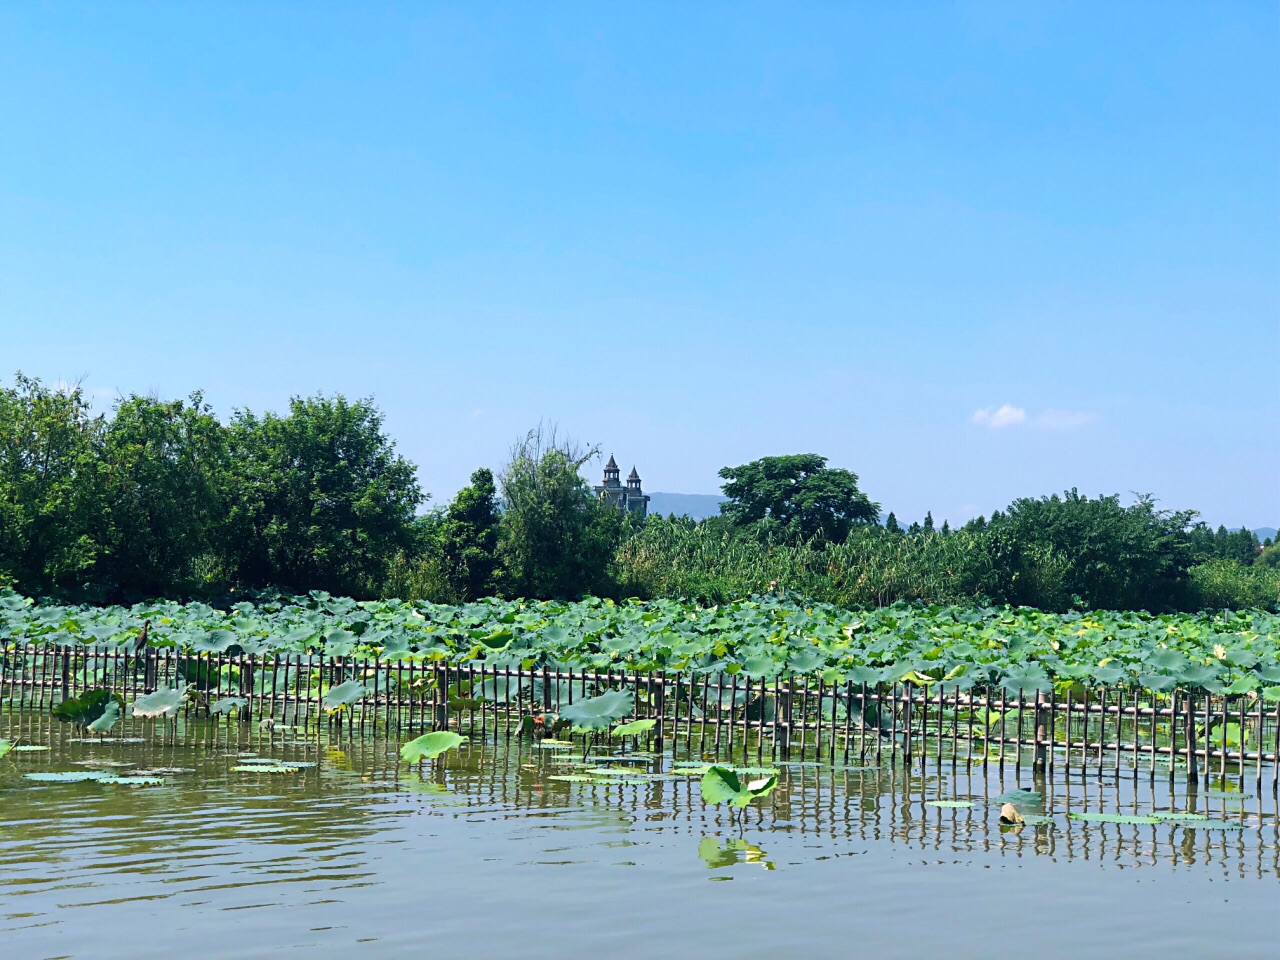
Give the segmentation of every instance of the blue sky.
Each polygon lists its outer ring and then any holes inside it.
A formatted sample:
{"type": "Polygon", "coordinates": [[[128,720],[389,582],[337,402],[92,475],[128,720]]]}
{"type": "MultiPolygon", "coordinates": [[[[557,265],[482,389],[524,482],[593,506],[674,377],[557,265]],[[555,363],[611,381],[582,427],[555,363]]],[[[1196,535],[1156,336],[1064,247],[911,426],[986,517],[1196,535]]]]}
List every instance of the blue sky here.
{"type": "Polygon", "coordinates": [[[1153,491],[1167,507],[1197,507],[1211,523],[1274,525],[1280,520],[1280,7],[1273,3],[1007,3],[920,4],[18,4],[0,9],[0,373],[83,380],[105,410],[119,393],[204,394],[218,410],[282,408],[293,394],[374,395],[436,502],[446,501],[477,465],[500,466],[514,437],[543,417],[640,471],[650,490],[716,492],[718,468],[773,453],[813,451],[859,473],[865,491],[903,518],[968,516],[1075,485],[1088,494],[1153,491]]]}

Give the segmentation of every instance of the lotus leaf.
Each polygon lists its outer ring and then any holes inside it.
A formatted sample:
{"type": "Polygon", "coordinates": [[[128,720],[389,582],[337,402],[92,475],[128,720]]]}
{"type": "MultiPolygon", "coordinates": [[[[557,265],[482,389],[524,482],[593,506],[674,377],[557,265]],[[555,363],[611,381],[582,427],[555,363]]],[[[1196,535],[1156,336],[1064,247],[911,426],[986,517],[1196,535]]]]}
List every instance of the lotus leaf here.
{"type": "Polygon", "coordinates": [[[623,691],[610,691],[601,695],[563,706],[560,710],[560,718],[568,721],[578,728],[590,731],[603,730],[608,728],[634,709],[634,694],[623,691]]]}
{"type": "Polygon", "coordinates": [[[360,681],[351,680],[333,687],[325,693],[322,703],[324,709],[327,713],[332,714],[347,708],[364,698],[368,692],[366,688],[360,681]]]}
{"type": "Polygon", "coordinates": [[[401,759],[406,762],[415,763],[427,759],[433,759],[447,751],[455,748],[464,741],[463,737],[455,733],[446,731],[438,731],[425,734],[403,745],[400,751],[401,759]]]}
{"type": "Polygon", "coordinates": [[[1122,824],[1157,824],[1162,821],[1154,816],[1146,816],[1091,812],[1073,812],[1068,814],[1069,819],[1081,821],[1122,824]]]}
{"type": "Polygon", "coordinates": [[[121,717],[123,700],[119,695],[105,689],[91,689],[77,696],[66,699],[53,708],[52,715],[60,721],[70,722],[94,732],[103,732],[115,724],[121,717]]]}
{"type": "Polygon", "coordinates": [[[188,687],[159,688],[152,693],[139,697],[134,702],[132,708],[133,716],[143,718],[174,718],[182,707],[188,687]]]}
{"type": "Polygon", "coordinates": [[[704,774],[701,781],[701,794],[705,802],[714,805],[727,802],[734,807],[743,808],[753,801],[767,797],[777,787],[778,779],[776,775],[763,778],[743,784],[733,769],[713,765],[704,774]]]}
{"type": "Polygon", "coordinates": [[[614,736],[637,736],[646,733],[654,727],[657,723],[656,719],[650,718],[646,718],[619,725],[614,728],[612,732],[614,736]]]}

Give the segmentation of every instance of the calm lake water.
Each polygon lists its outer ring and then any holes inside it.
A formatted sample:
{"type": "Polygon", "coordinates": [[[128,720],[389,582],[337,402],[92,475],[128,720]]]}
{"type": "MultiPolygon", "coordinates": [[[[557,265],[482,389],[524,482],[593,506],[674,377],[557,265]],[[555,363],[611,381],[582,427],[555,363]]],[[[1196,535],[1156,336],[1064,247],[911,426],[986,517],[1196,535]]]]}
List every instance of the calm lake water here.
{"type": "Polygon", "coordinates": [[[17,751],[0,761],[0,950],[5,960],[34,958],[267,957],[727,957],[949,957],[1280,957],[1280,832],[1269,777],[1259,796],[1250,781],[1189,788],[1184,779],[1058,769],[1038,784],[1027,769],[930,766],[927,773],[780,764],[782,782],[773,798],[739,823],[701,801],[697,778],[673,774],[673,758],[637,758],[634,769],[672,777],[643,781],[621,774],[608,786],[552,780],[566,773],[566,752],[516,742],[473,742],[419,770],[397,762],[398,741],[259,733],[256,727],[186,723],[168,733],[152,722],[130,721],[105,742],[83,742],[75,730],[40,717],[0,716],[0,734],[46,750],[17,751]],[[1082,811],[1144,815],[1157,811],[1195,812],[1239,825],[1239,829],[1085,822],[1067,816],[1082,811]],[[1046,823],[1001,829],[995,797],[1016,787],[1041,792],[1046,823]],[[163,775],[164,786],[131,788],[94,782],[40,783],[24,775],[58,770],[163,775]],[[291,774],[252,770],[265,757],[307,764],[291,774]]]}

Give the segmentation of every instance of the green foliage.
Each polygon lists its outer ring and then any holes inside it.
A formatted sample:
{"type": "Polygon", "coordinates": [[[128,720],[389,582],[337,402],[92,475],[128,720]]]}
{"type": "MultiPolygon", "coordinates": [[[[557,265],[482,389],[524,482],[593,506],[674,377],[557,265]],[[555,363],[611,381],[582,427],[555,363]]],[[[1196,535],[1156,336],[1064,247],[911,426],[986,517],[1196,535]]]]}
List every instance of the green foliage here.
{"type": "Polygon", "coordinates": [[[288,586],[367,595],[397,552],[408,545],[412,512],[424,499],[416,479],[414,465],[394,452],[394,444],[382,431],[382,415],[370,400],[319,397],[309,399],[293,398],[288,417],[239,411],[231,424],[229,444],[235,470],[232,478],[228,541],[235,568],[246,586],[288,586]]]}
{"type": "Polygon", "coordinates": [[[498,519],[493,474],[488,468],[481,468],[471,475],[469,486],[462,489],[450,505],[440,533],[441,559],[452,598],[456,603],[490,595],[493,591],[498,537],[498,519]]]}
{"type": "Polygon", "coordinates": [[[648,732],[656,726],[656,719],[649,718],[631,721],[630,723],[616,725],[611,733],[615,736],[638,736],[648,732]]]}
{"type": "Polygon", "coordinates": [[[93,576],[109,595],[158,596],[170,591],[186,593],[216,584],[222,571],[215,557],[228,507],[226,486],[229,464],[226,432],[196,393],[187,404],[134,396],[119,403],[105,431],[99,457],[102,508],[97,517],[95,538],[102,548],[93,576]]]}
{"type": "Polygon", "coordinates": [[[118,694],[106,689],[90,689],[77,696],[66,699],[52,708],[52,715],[60,721],[69,722],[93,732],[103,732],[115,724],[122,716],[123,700],[118,694]]]}
{"type": "Polygon", "coordinates": [[[709,768],[701,780],[700,789],[703,800],[708,804],[717,805],[727,802],[733,808],[743,808],[755,800],[767,798],[777,786],[778,780],[777,775],[769,775],[744,784],[739,778],[737,773],[733,768],[716,765],[709,768]]]}
{"type": "Polygon", "coordinates": [[[95,455],[104,427],[104,418],[93,416],[79,386],[64,390],[45,387],[39,380],[17,375],[14,388],[0,388],[0,576],[35,594],[79,590],[102,548],[92,534],[99,503],[99,464],[95,455]]]}
{"type": "Polygon", "coordinates": [[[1214,559],[1190,568],[1191,600],[1188,606],[1200,609],[1243,609],[1256,607],[1262,609],[1280,609],[1280,568],[1259,562],[1247,567],[1229,559],[1214,559]]]}
{"type": "Polygon", "coordinates": [[[161,688],[151,693],[138,697],[132,705],[132,715],[141,718],[171,718],[176,716],[183,704],[188,690],[187,685],[173,688],[161,688]]]}
{"type": "Polygon", "coordinates": [[[880,507],[859,490],[857,476],[848,470],[826,467],[826,458],[813,454],[766,457],[740,466],[723,468],[718,474],[726,481],[721,488],[728,501],[722,505],[722,513],[739,525],[751,524],[769,517],[806,539],[822,534],[827,540],[842,542],[854,526],[877,522],[880,507]]]}
{"type": "Polygon", "coordinates": [[[1071,489],[1062,496],[1017,499],[1000,519],[989,524],[994,547],[1006,576],[1002,598],[1013,603],[1036,603],[1054,609],[1081,604],[1106,609],[1167,609],[1179,607],[1192,559],[1188,530],[1195,513],[1157,510],[1153,499],[1145,496],[1129,507],[1122,507],[1116,495],[1090,499],[1071,489]],[[1026,585],[1029,568],[1053,565],[1058,595],[1048,604],[1037,593],[1034,574],[1026,585]]]}
{"type": "MultiPolygon", "coordinates": [[[[1280,615],[1254,611],[1162,615],[1105,612],[1052,614],[1028,608],[900,605],[857,610],[767,596],[707,607],[669,600],[615,603],[592,598],[575,603],[488,600],[456,606],[388,601],[356,601],[319,594],[220,611],[203,604],[151,603],[130,608],[35,606],[12,594],[0,596],[0,632],[18,647],[44,644],[52,635],[107,651],[131,648],[142,618],[152,618],[152,647],[197,651],[212,637],[251,653],[406,659],[460,665],[481,663],[493,668],[613,670],[640,673],[659,670],[712,678],[822,676],[827,682],[875,685],[907,681],[926,688],[1030,691],[1063,684],[1124,686],[1164,694],[1178,687],[1273,701],[1280,680],[1280,615]]],[[[635,708],[629,693],[607,690],[567,706],[567,683],[558,693],[561,720],[592,731],[612,728],[635,708]]],[[[466,680],[451,685],[450,699],[508,701],[526,696],[529,683],[491,680],[473,690],[466,680]]],[[[113,695],[102,689],[54,711],[76,722],[93,722],[89,707],[101,708],[113,695]]],[[[356,680],[328,689],[326,710],[353,704],[366,689],[356,680]]],[[[728,709],[769,710],[769,701],[753,706],[742,699],[728,709]]],[[[994,714],[978,720],[994,728],[1003,718],[994,714]]]]}
{"type": "Polygon", "coordinates": [[[558,438],[554,428],[537,427],[513,446],[510,461],[501,475],[502,513],[499,537],[499,555],[504,571],[504,584],[506,595],[542,598],[569,598],[591,593],[608,594],[611,588],[610,567],[627,521],[613,505],[591,496],[590,488],[578,471],[597,452],[558,438]]]}
{"type": "Polygon", "coordinates": [[[452,732],[438,731],[425,734],[401,746],[400,754],[402,761],[410,763],[416,763],[426,759],[432,759],[449,750],[454,749],[464,741],[464,737],[452,732]]]}
{"type": "Polygon", "coordinates": [[[562,706],[560,710],[560,719],[567,721],[579,729],[591,731],[605,730],[614,725],[619,720],[634,710],[634,694],[624,691],[609,691],[601,695],[562,706]]]}

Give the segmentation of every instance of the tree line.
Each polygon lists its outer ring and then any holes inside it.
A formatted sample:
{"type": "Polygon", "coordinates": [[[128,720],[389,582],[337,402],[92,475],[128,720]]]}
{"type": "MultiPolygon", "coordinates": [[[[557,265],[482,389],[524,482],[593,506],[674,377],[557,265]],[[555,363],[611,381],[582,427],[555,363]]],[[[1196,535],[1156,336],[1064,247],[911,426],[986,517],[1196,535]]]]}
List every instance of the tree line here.
{"type": "Polygon", "coordinates": [[[1087,497],[1075,492],[1020,500],[954,530],[927,517],[906,527],[860,491],[857,476],[813,454],[770,457],[720,471],[727,500],[721,515],[701,521],[655,516],[640,520],[593,496],[581,470],[599,453],[539,426],[517,441],[499,473],[481,467],[449,504],[428,510],[413,464],[398,453],[373,400],[322,396],[293,399],[286,414],[240,410],[221,422],[198,393],[182,401],[133,396],[119,400],[110,416],[94,413],[79,388],[55,389],[19,374],[12,387],[0,388],[0,583],[28,594],[85,602],[128,602],[153,597],[223,599],[274,590],[464,602],[482,597],[677,596],[713,602],[772,589],[848,605],[917,601],[1025,604],[1055,610],[1085,607],[1158,610],[1276,606],[1280,596],[1280,547],[1242,531],[1210,530],[1193,511],[1165,511],[1149,496],[1124,506],[1116,496],[1087,497]]]}

